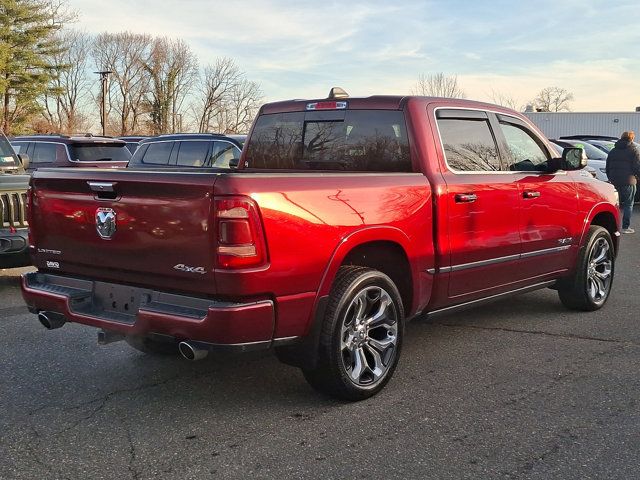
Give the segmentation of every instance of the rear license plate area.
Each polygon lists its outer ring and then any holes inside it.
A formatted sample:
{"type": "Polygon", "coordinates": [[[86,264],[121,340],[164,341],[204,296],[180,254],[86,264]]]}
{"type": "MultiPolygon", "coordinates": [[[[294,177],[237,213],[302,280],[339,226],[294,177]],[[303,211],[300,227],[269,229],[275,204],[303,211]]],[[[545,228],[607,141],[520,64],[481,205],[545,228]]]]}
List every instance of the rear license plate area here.
{"type": "Polygon", "coordinates": [[[109,283],[96,282],[94,288],[93,300],[95,307],[105,312],[135,317],[140,308],[141,296],[141,289],[122,285],[108,284],[109,283]]]}

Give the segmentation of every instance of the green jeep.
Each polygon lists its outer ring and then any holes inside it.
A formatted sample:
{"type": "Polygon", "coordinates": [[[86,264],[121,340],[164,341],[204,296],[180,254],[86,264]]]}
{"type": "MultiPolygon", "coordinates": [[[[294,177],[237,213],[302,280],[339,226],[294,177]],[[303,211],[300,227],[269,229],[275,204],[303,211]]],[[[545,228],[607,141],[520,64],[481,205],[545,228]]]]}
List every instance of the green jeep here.
{"type": "Polygon", "coordinates": [[[25,173],[25,169],[28,165],[28,156],[17,155],[4,135],[0,132],[0,268],[10,268],[30,265],[28,247],[26,206],[27,200],[27,190],[30,176],[25,173]]]}

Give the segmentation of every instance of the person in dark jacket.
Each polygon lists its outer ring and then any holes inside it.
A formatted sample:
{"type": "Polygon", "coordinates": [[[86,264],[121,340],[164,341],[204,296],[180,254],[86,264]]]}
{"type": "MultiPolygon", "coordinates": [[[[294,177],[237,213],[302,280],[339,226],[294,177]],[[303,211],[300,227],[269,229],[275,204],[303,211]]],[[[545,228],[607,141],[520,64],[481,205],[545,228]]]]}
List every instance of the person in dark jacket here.
{"type": "Polygon", "coordinates": [[[620,139],[616,141],[615,146],[608,155],[606,163],[606,173],[609,180],[615,187],[619,194],[620,206],[623,215],[622,224],[622,233],[632,234],[636,231],[630,226],[637,181],[636,177],[640,176],[640,152],[633,142],[635,135],[633,131],[627,131],[622,134],[620,139]]]}

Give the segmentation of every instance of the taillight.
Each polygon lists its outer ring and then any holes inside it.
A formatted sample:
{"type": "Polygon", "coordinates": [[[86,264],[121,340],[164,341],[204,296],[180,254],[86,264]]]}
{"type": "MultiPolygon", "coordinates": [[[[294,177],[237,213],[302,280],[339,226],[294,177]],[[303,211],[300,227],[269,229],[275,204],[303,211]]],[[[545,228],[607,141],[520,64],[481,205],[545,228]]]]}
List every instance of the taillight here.
{"type": "Polygon", "coordinates": [[[214,202],[215,208],[217,245],[216,268],[229,269],[250,268],[262,266],[267,262],[266,242],[257,205],[251,198],[242,196],[234,196],[232,197],[216,197],[214,202]]]}
{"type": "Polygon", "coordinates": [[[30,250],[35,249],[35,241],[32,230],[33,220],[33,189],[30,185],[27,189],[26,202],[26,216],[28,227],[28,245],[30,250]]]}

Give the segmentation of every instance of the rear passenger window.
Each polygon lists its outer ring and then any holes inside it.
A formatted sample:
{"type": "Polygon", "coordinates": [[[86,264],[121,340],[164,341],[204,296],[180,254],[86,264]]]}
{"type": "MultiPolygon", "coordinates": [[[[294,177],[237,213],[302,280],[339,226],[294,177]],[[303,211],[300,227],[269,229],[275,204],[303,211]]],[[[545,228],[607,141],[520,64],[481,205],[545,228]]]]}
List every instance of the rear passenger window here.
{"type": "Polygon", "coordinates": [[[68,157],[67,150],[66,146],[62,144],[57,144],[56,147],[56,160],[58,164],[59,165],[63,165],[68,161],[68,157]]]}
{"type": "Polygon", "coordinates": [[[50,143],[36,143],[35,144],[33,156],[31,160],[34,164],[51,163],[55,162],[56,156],[56,144],[50,143]]]}
{"type": "MultiPolygon", "coordinates": [[[[200,167],[204,165],[209,147],[210,141],[181,141],[177,158],[177,165],[181,166],[200,167]]],[[[145,158],[145,164],[146,162],[146,156],[145,158]]]]}
{"type": "Polygon", "coordinates": [[[16,153],[17,154],[25,154],[27,150],[28,143],[24,142],[11,142],[11,145],[16,153]]]}
{"type": "Polygon", "coordinates": [[[516,171],[537,171],[546,170],[547,155],[540,145],[534,139],[524,128],[512,124],[500,122],[500,126],[505,137],[509,152],[511,156],[509,163],[509,170],[516,171]]]}
{"type": "Polygon", "coordinates": [[[438,123],[446,160],[449,167],[457,171],[498,171],[502,169],[497,147],[487,119],[464,118],[466,119],[440,118],[438,123]]]}
{"type": "Polygon", "coordinates": [[[165,165],[169,164],[169,158],[173,147],[175,142],[157,142],[155,143],[150,143],[146,152],[143,158],[142,163],[146,164],[165,165]]]}
{"type": "Polygon", "coordinates": [[[221,168],[229,168],[230,161],[234,159],[239,159],[240,155],[240,150],[235,145],[228,142],[216,141],[214,144],[213,151],[211,157],[211,166],[221,168]]]}

